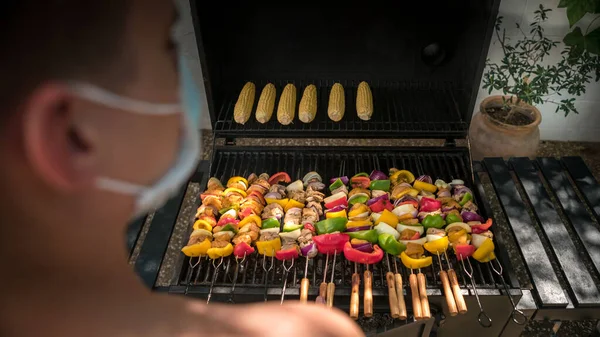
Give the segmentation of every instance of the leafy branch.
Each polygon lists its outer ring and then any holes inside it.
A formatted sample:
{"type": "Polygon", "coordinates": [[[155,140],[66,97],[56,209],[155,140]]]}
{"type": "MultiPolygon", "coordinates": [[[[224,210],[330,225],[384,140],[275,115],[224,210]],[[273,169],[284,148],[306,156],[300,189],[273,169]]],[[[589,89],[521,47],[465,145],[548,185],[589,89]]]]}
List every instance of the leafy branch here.
{"type": "Polygon", "coordinates": [[[547,103],[556,104],[556,112],[562,111],[567,115],[572,112],[578,113],[574,104],[575,98],[567,98],[556,100],[547,97],[557,95],[561,96],[565,92],[573,96],[579,96],[585,93],[585,87],[592,79],[593,72],[597,82],[600,78],[600,58],[586,50],[579,50],[575,51],[576,47],[568,46],[561,51],[561,60],[554,64],[542,65],[546,57],[559,46],[558,42],[545,37],[542,23],[548,20],[548,14],[551,10],[540,6],[534,13],[534,20],[529,26],[529,34],[527,34],[520,25],[516,25],[523,37],[513,43],[506,37],[506,31],[502,27],[502,17],[498,17],[495,27],[495,33],[503,53],[502,59],[497,64],[488,59],[486,63],[487,68],[483,78],[483,88],[488,90],[489,95],[494,90],[500,90],[506,95],[511,96],[510,100],[505,101],[504,108],[511,111],[505,119],[510,118],[516,107],[525,103],[531,105],[547,103]]]}

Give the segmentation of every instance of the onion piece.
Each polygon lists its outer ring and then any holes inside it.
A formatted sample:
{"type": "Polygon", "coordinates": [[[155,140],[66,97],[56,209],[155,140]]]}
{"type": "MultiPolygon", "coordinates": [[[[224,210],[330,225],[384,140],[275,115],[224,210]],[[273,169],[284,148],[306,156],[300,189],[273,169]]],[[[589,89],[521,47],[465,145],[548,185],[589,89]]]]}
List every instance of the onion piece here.
{"type": "Polygon", "coordinates": [[[313,171],[309,172],[308,172],[302,179],[305,186],[309,184],[309,181],[313,180],[317,180],[318,182],[322,182],[322,178],[321,177],[317,172],[313,171]]]}
{"type": "Polygon", "coordinates": [[[190,236],[190,238],[192,237],[201,236],[199,235],[204,235],[208,237],[213,237],[213,235],[210,231],[203,229],[196,229],[195,231],[194,229],[190,236]]]}
{"type": "Polygon", "coordinates": [[[467,193],[469,193],[473,196],[473,192],[467,187],[463,185],[456,185],[453,189],[452,193],[453,197],[461,197],[467,193]]]}
{"type": "Polygon", "coordinates": [[[404,243],[402,244],[407,245],[409,243],[418,244],[422,245],[427,242],[427,238],[425,237],[415,240],[399,240],[399,242],[404,243]]]}
{"type": "Polygon", "coordinates": [[[221,218],[227,217],[231,217],[235,219],[237,218],[237,211],[234,209],[230,209],[221,216],[221,218]]]}
{"type": "Polygon", "coordinates": [[[301,231],[300,229],[296,229],[296,230],[289,232],[280,232],[279,235],[282,239],[285,239],[291,241],[295,241],[301,235],[301,231]]]}
{"type": "Polygon", "coordinates": [[[235,234],[231,231],[219,231],[221,232],[214,233],[213,236],[216,241],[218,237],[225,236],[229,237],[226,240],[228,241],[232,239],[235,234]]]}
{"type": "Polygon", "coordinates": [[[433,234],[427,234],[426,236],[427,242],[430,242],[435,241],[439,239],[441,239],[446,236],[444,236],[433,234]]]}
{"type": "Polygon", "coordinates": [[[370,243],[353,244],[352,243],[352,248],[358,250],[362,252],[370,253],[373,252],[373,245],[369,242],[370,243]]]}
{"type": "Polygon", "coordinates": [[[440,190],[437,195],[439,197],[437,198],[451,197],[451,194],[449,190],[440,190]]]}
{"type": "Polygon", "coordinates": [[[365,220],[369,217],[369,212],[365,212],[354,216],[349,217],[348,219],[352,221],[365,220]]]}
{"type": "Polygon", "coordinates": [[[276,234],[280,232],[280,228],[276,227],[274,228],[262,229],[260,230],[260,234],[269,233],[276,233],[276,234]]]}
{"type": "Polygon", "coordinates": [[[385,234],[391,234],[395,239],[399,239],[400,233],[395,229],[389,225],[383,222],[381,222],[376,226],[373,228],[377,231],[378,235],[385,234]]]}
{"type": "Polygon", "coordinates": [[[270,192],[264,195],[265,200],[266,199],[275,199],[279,200],[282,199],[282,195],[277,192],[270,192]]]}
{"type": "Polygon", "coordinates": [[[325,204],[327,204],[338,199],[343,198],[347,200],[347,196],[346,194],[342,192],[338,192],[338,193],[332,195],[328,197],[323,200],[325,204]]]}
{"type": "Polygon", "coordinates": [[[414,219],[418,215],[418,210],[411,204],[405,204],[397,207],[392,210],[392,213],[399,217],[410,213],[414,219]]]}
{"type": "Polygon", "coordinates": [[[484,235],[478,234],[472,234],[471,239],[472,244],[477,248],[479,248],[487,239],[491,239],[490,238],[484,235]]]}
{"type": "Polygon", "coordinates": [[[302,180],[296,180],[287,186],[286,189],[288,192],[297,191],[303,190],[304,186],[304,185],[302,180]]]}
{"type": "Polygon", "coordinates": [[[416,180],[423,182],[425,182],[431,184],[433,183],[432,178],[428,175],[420,175],[416,180]]]}
{"type": "Polygon", "coordinates": [[[335,212],[341,211],[346,209],[348,208],[344,205],[339,205],[329,209],[325,210],[325,213],[334,212],[335,212]]]}
{"type": "Polygon", "coordinates": [[[339,177],[335,177],[330,179],[330,184],[332,184],[338,179],[340,179],[344,185],[347,185],[349,182],[349,178],[346,176],[343,176],[339,177]]]}
{"type": "Polygon", "coordinates": [[[462,217],[464,222],[476,221],[483,222],[486,220],[483,217],[476,213],[467,211],[464,211],[460,213],[462,217]]]}
{"type": "Polygon", "coordinates": [[[467,233],[471,233],[471,228],[468,224],[461,222],[456,222],[446,226],[446,229],[445,227],[446,232],[449,232],[450,229],[456,227],[461,227],[461,229],[465,229],[467,233]]]}
{"type": "Polygon", "coordinates": [[[414,226],[404,225],[401,223],[399,223],[396,228],[397,232],[401,232],[406,229],[418,232],[421,236],[424,232],[424,227],[422,226],[414,226]]]}
{"type": "Polygon", "coordinates": [[[444,180],[438,179],[437,179],[434,184],[439,189],[443,189],[448,188],[449,184],[447,184],[444,180]]]}
{"type": "Polygon", "coordinates": [[[369,177],[371,181],[378,180],[384,180],[388,179],[387,175],[383,172],[378,170],[373,170],[370,175],[369,177]]]}
{"type": "Polygon", "coordinates": [[[441,210],[435,210],[437,211],[429,212],[420,212],[418,213],[418,217],[420,221],[423,221],[427,215],[439,215],[445,218],[445,216],[446,215],[442,214],[441,210]]]}
{"type": "Polygon", "coordinates": [[[311,242],[311,243],[301,248],[301,254],[306,257],[308,258],[312,258],[316,256],[318,252],[318,251],[314,242],[311,242]]]}
{"type": "Polygon", "coordinates": [[[377,213],[373,212],[375,213],[371,213],[371,219],[374,221],[372,222],[377,222],[377,221],[381,215],[381,213],[377,213]]]}
{"type": "Polygon", "coordinates": [[[348,228],[347,227],[346,232],[354,232],[366,230],[370,230],[371,228],[371,226],[363,226],[359,227],[354,227],[348,228]]]}
{"type": "Polygon", "coordinates": [[[385,200],[389,199],[389,197],[387,193],[386,194],[379,196],[375,198],[373,198],[367,201],[366,205],[369,206],[370,206],[380,200],[385,199],[385,200]]]}
{"type": "Polygon", "coordinates": [[[454,179],[448,184],[452,186],[457,185],[463,185],[466,183],[462,180],[458,179],[454,179]]]}

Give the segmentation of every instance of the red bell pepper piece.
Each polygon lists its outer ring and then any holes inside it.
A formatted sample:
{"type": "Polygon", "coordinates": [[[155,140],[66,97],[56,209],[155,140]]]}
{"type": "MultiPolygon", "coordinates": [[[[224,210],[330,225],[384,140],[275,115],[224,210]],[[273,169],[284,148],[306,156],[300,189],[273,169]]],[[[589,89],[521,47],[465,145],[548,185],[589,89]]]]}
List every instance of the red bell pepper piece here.
{"type": "Polygon", "coordinates": [[[229,216],[225,216],[220,218],[217,224],[217,226],[225,226],[226,224],[230,224],[230,223],[236,226],[239,224],[239,220],[229,216]]]}
{"type": "Polygon", "coordinates": [[[418,240],[420,238],[420,234],[419,232],[415,232],[415,234],[408,240],[418,240]]]}
{"type": "Polygon", "coordinates": [[[293,247],[285,250],[281,250],[277,251],[275,257],[280,261],[293,259],[298,258],[299,255],[297,247],[293,247]]]}
{"type": "Polygon", "coordinates": [[[246,207],[240,212],[238,212],[238,217],[239,215],[240,219],[244,219],[244,218],[253,214],[254,214],[254,210],[252,208],[248,207],[246,207]]]}
{"type": "Polygon", "coordinates": [[[245,258],[243,257],[248,256],[251,254],[256,250],[245,242],[241,242],[236,245],[235,245],[233,253],[235,257],[241,258],[245,258]]]}
{"type": "Polygon", "coordinates": [[[493,222],[491,218],[489,218],[484,224],[480,224],[471,226],[471,230],[473,234],[478,234],[482,233],[486,231],[492,226],[493,222]]]}
{"type": "Polygon", "coordinates": [[[325,208],[327,209],[331,209],[337,206],[341,206],[340,205],[347,207],[346,208],[348,207],[347,198],[345,197],[341,197],[343,198],[340,198],[325,204],[325,208]]]}
{"type": "Polygon", "coordinates": [[[381,199],[369,206],[372,212],[378,213],[381,212],[386,209],[389,211],[393,211],[393,205],[389,200],[385,199],[381,199]]]}
{"type": "Polygon", "coordinates": [[[369,177],[361,176],[355,176],[351,178],[350,183],[353,189],[354,188],[363,188],[368,189],[370,185],[370,181],[369,177]]]}
{"type": "Polygon", "coordinates": [[[430,198],[424,197],[420,199],[420,211],[423,212],[432,212],[441,209],[442,205],[441,201],[430,198]]]}
{"type": "Polygon", "coordinates": [[[279,172],[277,173],[276,173],[269,178],[268,183],[272,185],[280,182],[289,183],[291,182],[291,179],[289,175],[285,172],[279,172]]]}
{"type": "Polygon", "coordinates": [[[416,209],[420,208],[419,207],[419,205],[418,201],[414,200],[408,200],[403,202],[402,202],[397,205],[398,206],[408,204],[414,205],[412,206],[416,209]]]}
{"type": "Polygon", "coordinates": [[[313,240],[317,246],[318,251],[323,254],[339,253],[343,252],[345,243],[349,241],[350,237],[346,234],[340,233],[336,233],[334,234],[326,234],[315,236],[314,235],[313,240]]]}
{"type": "Polygon", "coordinates": [[[462,244],[463,245],[458,245],[454,246],[455,254],[458,260],[461,260],[469,257],[475,252],[476,248],[476,247],[472,245],[462,244]]]}
{"type": "Polygon", "coordinates": [[[377,244],[373,245],[373,252],[369,253],[364,252],[357,250],[353,248],[350,242],[346,242],[344,246],[344,256],[350,261],[362,264],[373,264],[377,263],[381,261],[383,257],[383,251],[377,244]]]}
{"type": "Polygon", "coordinates": [[[254,196],[259,199],[259,202],[263,205],[267,204],[266,203],[266,202],[263,195],[259,192],[255,190],[253,190],[247,197],[254,196]]]}
{"type": "Polygon", "coordinates": [[[304,229],[307,229],[314,233],[315,231],[315,230],[314,226],[310,223],[305,223],[304,225],[304,229]]]}

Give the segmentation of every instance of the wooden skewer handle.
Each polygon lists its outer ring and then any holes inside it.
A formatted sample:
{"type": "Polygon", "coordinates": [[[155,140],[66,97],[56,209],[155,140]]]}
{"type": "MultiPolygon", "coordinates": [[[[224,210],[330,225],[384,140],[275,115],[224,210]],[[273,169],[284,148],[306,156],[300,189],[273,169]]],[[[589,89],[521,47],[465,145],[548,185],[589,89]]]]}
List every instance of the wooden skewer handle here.
{"type": "Polygon", "coordinates": [[[446,301],[448,306],[450,316],[455,316],[459,313],[458,312],[456,304],[452,290],[450,286],[450,284],[447,273],[443,270],[441,270],[439,274],[442,284],[446,301]]]}
{"type": "Polygon", "coordinates": [[[423,318],[422,313],[422,308],[419,293],[417,278],[415,274],[410,274],[409,279],[409,285],[410,283],[412,301],[413,313],[416,320],[420,320],[423,318]]]}
{"type": "Polygon", "coordinates": [[[308,293],[310,282],[308,278],[304,278],[301,280],[300,293],[300,302],[304,304],[307,303],[308,293]]]}
{"type": "Polygon", "coordinates": [[[386,275],[386,280],[388,288],[389,303],[391,316],[394,318],[398,318],[399,316],[399,312],[397,295],[395,287],[395,283],[394,274],[391,272],[387,272],[386,275]]]}
{"type": "Polygon", "coordinates": [[[448,275],[449,279],[453,292],[457,308],[459,313],[463,314],[467,313],[467,307],[458,282],[456,274],[454,270],[453,269],[449,269],[448,271],[448,275]]]}
{"type": "Polygon", "coordinates": [[[327,299],[326,304],[327,302],[327,307],[332,308],[333,306],[335,290],[335,284],[332,282],[331,282],[327,284],[327,299]]]}
{"type": "Polygon", "coordinates": [[[368,270],[364,272],[364,315],[367,317],[372,317],[373,315],[373,307],[372,284],[372,273],[368,270]]]}
{"type": "Polygon", "coordinates": [[[319,296],[323,298],[324,299],[326,298],[327,290],[327,284],[326,282],[322,282],[319,287],[319,296]]]}
{"type": "Polygon", "coordinates": [[[407,313],[406,306],[404,298],[403,285],[402,281],[402,277],[399,273],[394,275],[395,277],[395,288],[397,295],[399,314],[399,319],[404,320],[407,318],[407,313]]]}
{"type": "Polygon", "coordinates": [[[426,290],[426,281],[425,276],[422,272],[417,275],[419,292],[421,302],[422,310],[422,318],[424,319],[428,319],[431,317],[429,303],[426,290]]]}
{"type": "Polygon", "coordinates": [[[359,294],[360,278],[360,274],[355,272],[352,276],[352,283],[351,294],[350,309],[349,313],[351,318],[356,320],[357,318],[358,320],[359,312],[359,294]]]}

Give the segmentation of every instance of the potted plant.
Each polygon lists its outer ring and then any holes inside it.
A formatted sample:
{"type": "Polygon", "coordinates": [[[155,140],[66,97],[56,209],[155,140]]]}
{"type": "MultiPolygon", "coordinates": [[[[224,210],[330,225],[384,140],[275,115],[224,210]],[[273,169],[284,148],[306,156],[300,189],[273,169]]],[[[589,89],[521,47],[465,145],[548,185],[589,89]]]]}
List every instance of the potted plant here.
{"type": "Polygon", "coordinates": [[[541,6],[535,11],[534,22],[529,25],[529,35],[517,24],[523,37],[513,42],[507,38],[505,30],[501,28],[502,17],[498,17],[495,27],[495,33],[503,53],[500,63],[491,62],[488,58],[483,79],[483,87],[490,95],[493,90],[500,90],[504,95],[486,97],[481,103],[479,112],[474,115],[469,132],[473,158],[478,159],[486,157],[534,156],[538,148],[540,135],[538,126],[542,119],[540,112],[535,106],[545,103],[552,103],[556,105],[555,112],[576,113],[575,97],[585,93],[585,85],[591,81],[594,74],[596,82],[600,79],[600,58],[588,50],[568,45],[560,51],[561,60],[553,64],[544,63],[545,58],[558,48],[559,42],[551,40],[544,35],[544,30],[541,24],[548,19],[547,13],[552,11],[541,6]]]}

